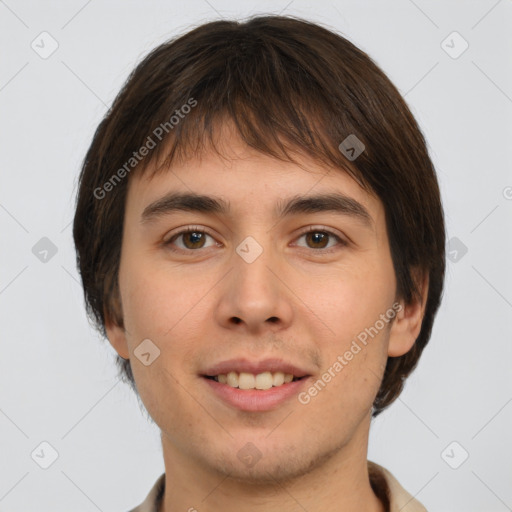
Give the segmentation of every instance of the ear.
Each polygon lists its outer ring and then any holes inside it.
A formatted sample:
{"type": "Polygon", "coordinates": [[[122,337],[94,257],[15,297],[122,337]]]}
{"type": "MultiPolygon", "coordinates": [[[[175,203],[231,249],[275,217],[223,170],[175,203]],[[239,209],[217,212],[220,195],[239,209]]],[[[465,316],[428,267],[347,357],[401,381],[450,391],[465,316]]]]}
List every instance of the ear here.
{"type": "Polygon", "coordinates": [[[417,284],[420,294],[420,298],[414,298],[410,304],[405,304],[403,299],[398,301],[401,307],[397,312],[391,327],[388,349],[388,357],[398,357],[407,353],[413,346],[420,332],[425,310],[428,293],[429,279],[428,272],[421,273],[417,270],[413,270],[413,278],[417,284]]]}
{"type": "Polygon", "coordinates": [[[129,359],[130,357],[126,335],[126,331],[123,325],[122,314],[122,310],[119,299],[114,298],[112,301],[114,311],[109,311],[106,306],[104,310],[105,328],[109,341],[118,354],[125,359],[129,359]]]}

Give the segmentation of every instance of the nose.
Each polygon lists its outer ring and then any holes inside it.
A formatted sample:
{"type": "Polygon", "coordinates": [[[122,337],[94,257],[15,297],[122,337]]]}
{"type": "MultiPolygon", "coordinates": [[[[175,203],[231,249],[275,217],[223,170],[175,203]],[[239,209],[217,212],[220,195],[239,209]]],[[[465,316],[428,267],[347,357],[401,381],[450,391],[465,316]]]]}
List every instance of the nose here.
{"type": "Polygon", "coordinates": [[[279,255],[272,252],[270,238],[262,251],[256,259],[247,258],[242,250],[233,253],[231,260],[232,266],[231,270],[220,284],[220,294],[215,314],[217,322],[225,328],[234,329],[253,334],[261,334],[266,331],[276,332],[286,328],[290,325],[293,315],[293,295],[290,291],[290,283],[286,284],[285,262],[279,260],[279,255]]]}

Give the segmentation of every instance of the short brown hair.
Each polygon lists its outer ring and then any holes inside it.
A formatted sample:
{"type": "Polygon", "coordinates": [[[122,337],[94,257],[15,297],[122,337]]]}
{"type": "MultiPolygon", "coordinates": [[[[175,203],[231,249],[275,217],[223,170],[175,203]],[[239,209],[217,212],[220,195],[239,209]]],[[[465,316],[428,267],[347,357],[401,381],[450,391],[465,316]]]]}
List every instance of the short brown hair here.
{"type": "MultiPolygon", "coordinates": [[[[293,153],[299,151],[319,161],[347,172],[366,190],[376,195],[383,203],[392,258],[397,280],[397,295],[407,303],[421,296],[414,274],[415,269],[429,277],[428,295],[420,333],[412,349],[401,357],[389,357],[381,386],[374,401],[373,416],[377,415],[397,398],[403,387],[403,381],[415,367],[430,337],[434,319],[441,300],[445,268],[445,226],[439,188],[423,135],[400,93],[370,57],[343,37],[314,23],[288,16],[258,16],[242,22],[224,20],[207,23],[161,45],[148,54],[131,74],[95,133],[81,170],[73,232],[88,313],[104,337],[106,317],[123,327],[118,278],[128,174],[141,173],[153,162],[164,162],[163,170],[177,158],[184,158],[204,148],[207,141],[214,145],[216,129],[228,120],[234,124],[242,140],[252,148],[276,158],[294,161],[293,153]],[[366,147],[354,161],[338,148],[349,135],[355,135],[366,147]],[[137,151],[144,146],[149,149],[143,159],[137,151]]],[[[118,356],[120,375],[136,389],[129,361],[118,356]]]]}

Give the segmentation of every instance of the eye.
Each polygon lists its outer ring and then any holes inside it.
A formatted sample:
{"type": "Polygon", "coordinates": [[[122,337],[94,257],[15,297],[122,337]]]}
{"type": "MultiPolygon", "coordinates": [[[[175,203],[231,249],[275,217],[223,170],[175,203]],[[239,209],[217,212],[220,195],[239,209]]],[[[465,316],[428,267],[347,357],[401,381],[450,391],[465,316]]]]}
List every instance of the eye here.
{"type": "Polygon", "coordinates": [[[170,239],[163,243],[172,250],[190,251],[207,248],[206,243],[207,237],[212,239],[215,242],[209,246],[218,245],[215,241],[212,236],[199,228],[195,227],[190,227],[173,235],[170,239]],[[180,239],[183,245],[176,244],[174,243],[180,239]],[[173,248],[172,245],[177,245],[178,249],[173,248]]]}
{"type": "MultiPolygon", "coordinates": [[[[189,252],[214,246],[221,246],[210,234],[198,227],[193,226],[172,235],[168,240],[164,242],[164,246],[168,247],[171,251],[181,252],[189,252]],[[208,237],[214,242],[206,245],[208,237]]],[[[301,234],[297,239],[305,238],[307,244],[305,247],[315,251],[328,252],[334,252],[336,245],[341,246],[346,246],[347,244],[341,237],[328,229],[316,227],[310,227],[307,231],[301,234]]]]}
{"type": "Polygon", "coordinates": [[[343,239],[331,231],[323,228],[314,227],[310,227],[306,232],[299,236],[299,240],[304,237],[308,246],[306,247],[314,250],[325,249],[327,248],[330,249],[322,252],[332,252],[332,245],[328,247],[329,242],[333,239],[339,243],[337,244],[341,246],[345,246],[348,244],[343,239]]]}

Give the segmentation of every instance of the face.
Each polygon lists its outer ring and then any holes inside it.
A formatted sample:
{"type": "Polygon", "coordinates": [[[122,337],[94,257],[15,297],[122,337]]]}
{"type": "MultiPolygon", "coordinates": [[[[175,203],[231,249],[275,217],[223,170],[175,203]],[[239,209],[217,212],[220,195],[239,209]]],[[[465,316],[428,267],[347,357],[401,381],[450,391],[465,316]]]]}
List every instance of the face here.
{"type": "Polygon", "coordinates": [[[372,404],[379,387],[388,354],[399,355],[409,350],[415,334],[405,327],[404,310],[397,309],[395,276],[387,237],[384,210],[379,199],[367,193],[342,170],[325,167],[303,157],[300,164],[285,163],[259,153],[232,139],[229,154],[222,158],[212,151],[153,176],[131,176],[127,198],[119,280],[125,330],[108,324],[109,339],[120,355],[129,359],[143,404],[162,431],[164,451],[212,471],[244,480],[285,479],[304,474],[344,451],[365,450],[372,404]],[[196,194],[214,199],[205,201],[178,199],[178,194],[196,194]]]}

